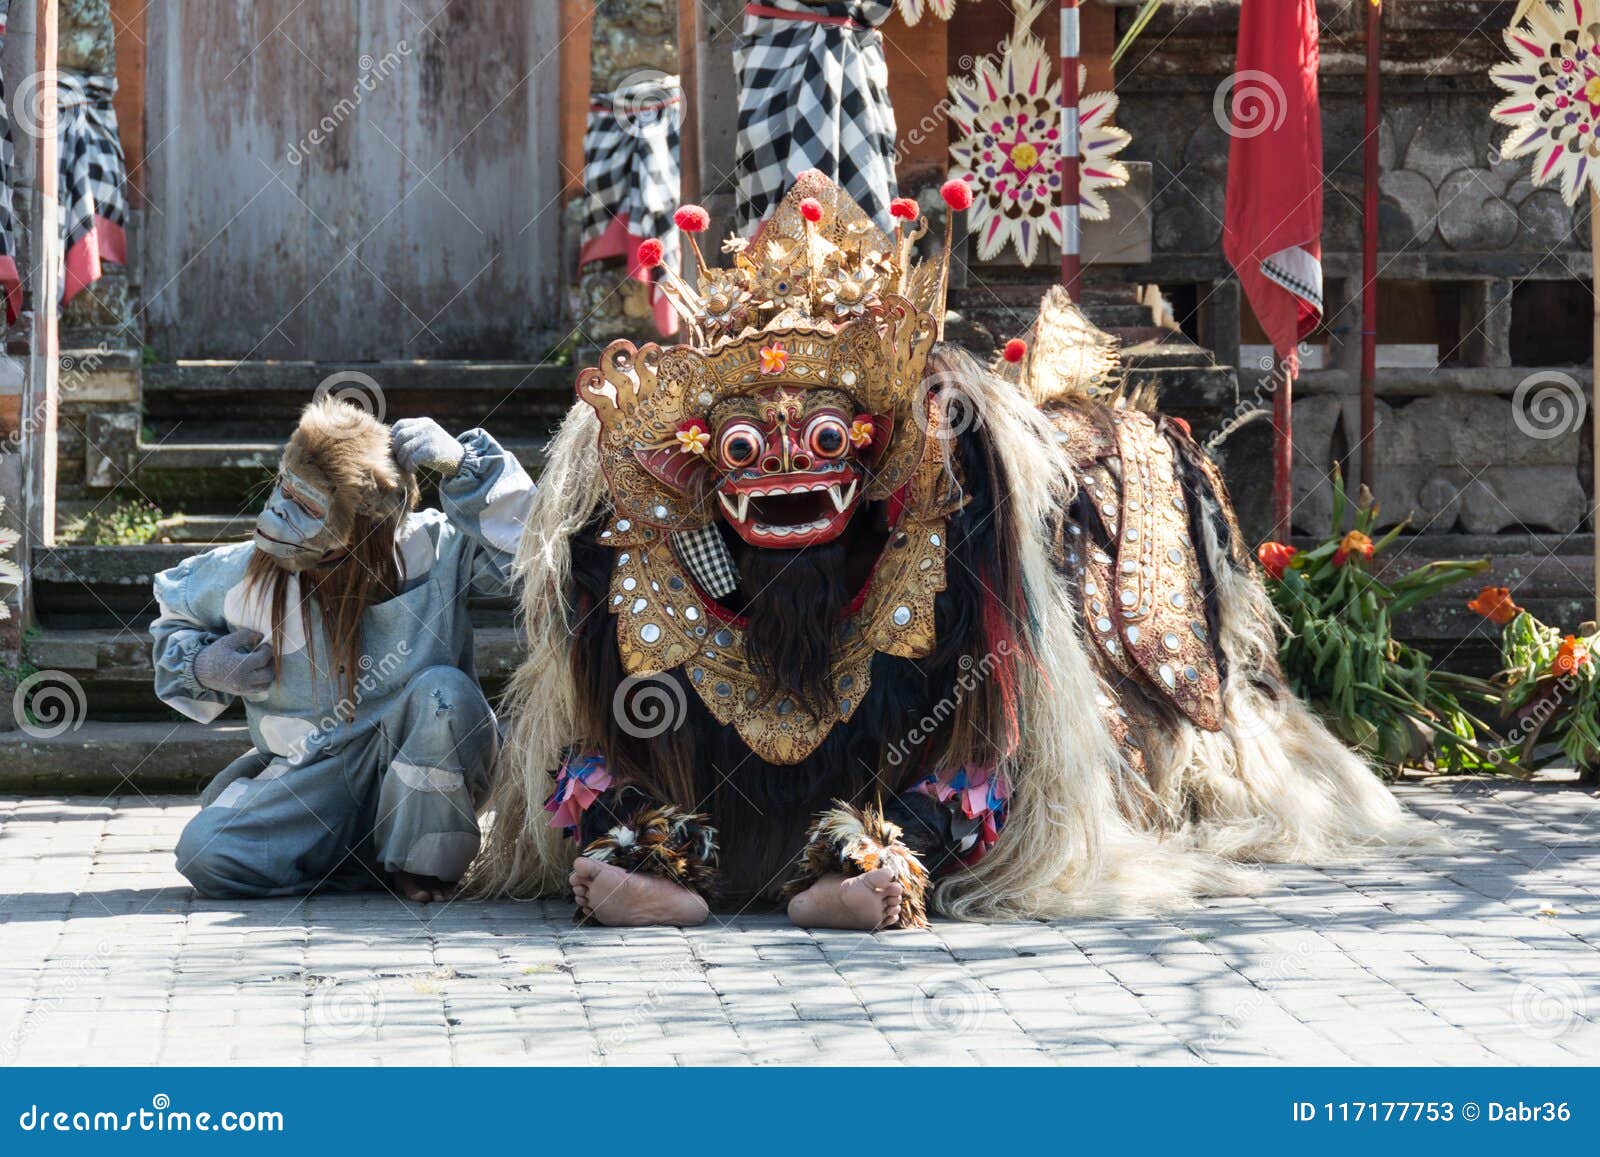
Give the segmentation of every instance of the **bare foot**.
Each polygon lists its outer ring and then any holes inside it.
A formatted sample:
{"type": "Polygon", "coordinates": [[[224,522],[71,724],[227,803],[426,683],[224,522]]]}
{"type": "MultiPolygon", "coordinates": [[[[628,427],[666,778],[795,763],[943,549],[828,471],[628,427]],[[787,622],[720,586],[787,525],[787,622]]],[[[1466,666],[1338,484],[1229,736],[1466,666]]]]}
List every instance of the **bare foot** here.
{"type": "Polygon", "coordinates": [[[437,902],[442,903],[453,898],[457,891],[457,885],[443,881],[436,877],[397,871],[390,874],[394,889],[407,899],[420,903],[437,902]]]}
{"type": "Polygon", "coordinates": [[[889,868],[879,868],[861,875],[847,878],[840,875],[825,875],[809,888],[793,897],[788,906],[788,915],[796,926],[865,930],[872,930],[893,926],[899,917],[903,890],[889,868]]]}
{"type": "Polygon", "coordinates": [[[699,924],[707,918],[709,911],[706,901],[695,892],[657,876],[627,872],[616,866],[585,857],[578,857],[569,878],[578,906],[585,916],[607,926],[635,926],[658,925],[685,926],[699,924]]]}

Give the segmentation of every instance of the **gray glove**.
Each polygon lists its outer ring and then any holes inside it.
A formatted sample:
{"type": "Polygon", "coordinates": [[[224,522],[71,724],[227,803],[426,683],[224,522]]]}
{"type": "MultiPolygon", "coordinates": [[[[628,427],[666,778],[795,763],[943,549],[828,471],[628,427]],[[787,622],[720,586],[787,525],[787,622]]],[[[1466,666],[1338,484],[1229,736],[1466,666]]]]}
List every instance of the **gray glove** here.
{"type": "Polygon", "coordinates": [[[459,468],[466,449],[438,423],[430,418],[399,419],[391,428],[391,451],[396,462],[402,470],[413,473],[425,467],[437,470],[446,477],[453,476],[459,468]]]}
{"type": "Polygon", "coordinates": [[[270,689],[274,678],[272,649],[259,632],[241,628],[220,638],[201,649],[194,660],[194,678],[202,686],[213,691],[242,696],[258,695],[270,689]]]}

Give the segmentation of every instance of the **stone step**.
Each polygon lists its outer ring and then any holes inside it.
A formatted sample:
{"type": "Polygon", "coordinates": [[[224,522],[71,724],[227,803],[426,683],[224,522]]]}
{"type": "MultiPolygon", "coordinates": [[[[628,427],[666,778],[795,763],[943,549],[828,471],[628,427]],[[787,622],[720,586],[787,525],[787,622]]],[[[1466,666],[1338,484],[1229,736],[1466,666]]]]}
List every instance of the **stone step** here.
{"type": "Polygon", "coordinates": [[[113,722],[89,720],[53,736],[36,737],[22,731],[0,732],[0,792],[24,794],[152,793],[196,790],[238,755],[249,749],[252,743],[243,720],[202,725],[194,722],[113,722]]]}
{"type": "MultiPolygon", "coordinates": [[[[1041,299],[1054,282],[1038,280],[1036,273],[1030,279],[1016,282],[986,279],[982,285],[974,284],[950,290],[947,305],[959,315],[965,325],[988,332],[1001,341],[1025,333],[1036,317],[1041,299]]],[[[1079,304],[1091,321],[1102,328],[1139,327],[1153,324],[1151,310],[1137,300],[1137,288],[1131,281],[1090,285],[1080,295],[1079,304]]]]}
{"type": "Polygon", "coordinates": [[[280,457],[282,442],[319,387],[348,398],[385,421],[430,415],[454,433],[479,426],[488,429],[534,473],[541,468],[547,438],[572,405],[574,368],[560,365],[461,361],[346,363],[193,360],[144,366],[141,444],[135,449],[133,478],[141,495],[165,511],[187,514],[234,514],[254,508],[280,457]]]}
{"type": "MultiPolygon", "coordinates": [[[[29,554],[37,607],[43,627],[59,629],[81,629],[101,627],[142,631],[157,613],[150,587],[156,574],[210,548],[209,543],[183,542],[116,546],[61,545],[35,549],[29,554]]],[[[487,625],[510,623],[511,599],[473,600],[474,613],[487,625]]]]}
{"type": "Polygon", "coordinates": [[[240,515],[181,514],[160,520],[157,524],[162,542],[211,545],[242,541],[250,537],[255,521],[254,512],[240,515]]]}
{"type": "MultiPolygon", "coordinates": [[[[172,509],[186,515],[219,513],[231,517],[258,507],[280,459],[283,443],[274,440],[190,441],[177,435],[193,430],[174,431],[169,437],[137,447],[134,473],[140,492],[164,510],[172,509]]],[[[541,434],[528,437],[501,437],[501,442],[533,476],[542,471],[548,438],[541,434]]]]}
{"type": "MultiPolygon", "coordinates": [[[[26,657],[39,670],[64,672],[83,688],[88,719],[181,718],[160,703],[154,694],[150,636],[142,627],[78,629],[45,628],[26,640],[26,657]]],[[[481,683],[489,696],[497,696],[525,653],[516,629],[502,615],[476,614],[474,636],[474,660],[481,683]]]]}
{"type": "MultiPolygon", "coordinates": [[[[151,641],[147,631],[130,629],[92,628],[80,630],[44,629],[31,636],[27,643],[28,656],[35,666],[49,670],[63,670],[83,680],[93,680],[101,684],[126,683],[149,684],[152,678],[151,641]]],[[[503,680],[513,672],[524,651],[515,627],[504,623],[490,623],[474,627],[474,658],[480,678],[503,680]]]]}
{"type": "Polygon", "coordinates": [[[385,421],[417,415],[456,419],[492,428],[544,430],[555,424],[574,400],[573,367],[539,363],[507,363],[452,360],[356,363],[194,360],[144,366],[143,385],[146,418],[153,423],[228,422],[290,424],[323,383],[333,393],[348,396],[385,421]]]}
{"type": "MultiPolygon", "coordinates": [[[[179,470],[276,469],[284,444],[280,441],[246,441],[212,442],[188,441],[176,437],[162,442],[140,444],[140,471],[179,470]]],[[[542,468],[544,452],[549,441],[545,438],[519,439],[508,438],[500,440],[531,473],[542,468]]]]}

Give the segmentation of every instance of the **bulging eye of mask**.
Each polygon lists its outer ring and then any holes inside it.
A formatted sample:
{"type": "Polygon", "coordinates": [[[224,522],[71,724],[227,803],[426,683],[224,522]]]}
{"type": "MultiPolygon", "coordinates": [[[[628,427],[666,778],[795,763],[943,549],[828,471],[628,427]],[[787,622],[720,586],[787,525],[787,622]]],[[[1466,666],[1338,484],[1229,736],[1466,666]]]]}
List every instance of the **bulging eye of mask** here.
{"type": "Polygon", "coordinates": [[[349,519],[340,519],[332,508],[330,498],[305,480],[284,473],[274,488],[258,518],[253,536],[255,548],[269,557],[286,570],[293,572],[309,569],[346,544],[349,529],[338,524],[349,519]],[[304,503],[291,496],[291,488],[295,495],[304,496],[304,503]]]}

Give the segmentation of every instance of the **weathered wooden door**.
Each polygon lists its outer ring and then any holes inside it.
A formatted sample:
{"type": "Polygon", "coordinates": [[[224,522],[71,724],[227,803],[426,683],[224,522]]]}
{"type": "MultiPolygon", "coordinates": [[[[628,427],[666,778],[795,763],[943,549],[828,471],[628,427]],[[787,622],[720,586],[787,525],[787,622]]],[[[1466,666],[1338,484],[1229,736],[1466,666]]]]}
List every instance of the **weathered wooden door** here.
{"type": "Polygon", "coordinates": [[[544,352],[559,296],[558,31],[553,2],[522,0],[154,0],[149,11],[148,149],[143,288],[150,338],[162,358],[273,358],[347,361],[422,357],[529,358],[544,352]]]}

